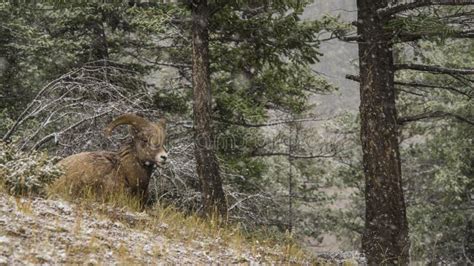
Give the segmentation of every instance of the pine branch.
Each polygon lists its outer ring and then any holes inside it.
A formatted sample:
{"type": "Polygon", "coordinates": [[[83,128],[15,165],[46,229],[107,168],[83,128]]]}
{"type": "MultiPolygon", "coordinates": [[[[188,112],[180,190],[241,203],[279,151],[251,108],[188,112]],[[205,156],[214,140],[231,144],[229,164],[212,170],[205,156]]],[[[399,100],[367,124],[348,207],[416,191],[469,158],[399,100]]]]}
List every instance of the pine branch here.
{"type": "MultiPolygon", "coordinates": [[[[403,42],[408,42],[415,41],[419,40],[423,38],[439,36],[443,35],[438,32],[402,32],[395,37],[397,37],[403,42]]],[[[446,37],[451,38],[464,38],[468,39],[470,38],[474,38],[474,32],[473,30],[470,30],[466,31],[460,31],[452,32],[447,34],[446,37]]]]}
{"type": "Polygon", "coordinates": [[[406,11],[421,7],[436,5],[449,5],[453,6],[470,5],[474,5],[474,0],[420,0],[410,3],[405,3],[387,7],[377,10],[377,15],[382,18],[390,17],[390,16],[406,11]]]}
{"type": "Polygon", "coordinates": [[[428,72],[438,74],[463,75],[469,75],[474,74],[474,68],[458,68],[458,69],[442,67],[442,66],[431,65],[411,64],[396,64],[394,65],[396,70],[408,70],[406,69],[428,72]]]}
{"type": "MultiPolygon", "coordinates": [[[[457,88],[450,86],[433,85],[420,83],[414,82],[405,82],[395,81],[394,83],[395,85],[411,87],[429,88],[436,89],[445,89],[465,96],[471,99],[472,97],[471,95],[467,93],[462,91],[457,88]]],[[[358,82],[360,82],[360,77],[356,75],[348,75],[350,74],[346,75],[346,79],[352,80],[358,82]]]]}
{"type": "Polygon", "coordinates": [[[474,121],[472,121],[466,118],[459,115],[447,112],[441,111],[431,111],[433,112],[428,112],[419,114],[412,116],[410,116],[398,118],[398,123],[401,125],[411,122],[420,121],[420,120],[436,118],[443,118],[450,117],[454,118],[471,125],[474,125],[474,121]]]}
{"type": "Polygon", "coordinates": [[[409,82],[411,83],[405,82],[395,82],[395,86],[396,85],[411,87],[429,88],[438,89],[444,89],[452,91],[452,92],[460,94],[465,96],[471,99],[472,97],[471,95],[456,88],[449,86],[442,86],[426,84],[414,82],[409,82]]]}

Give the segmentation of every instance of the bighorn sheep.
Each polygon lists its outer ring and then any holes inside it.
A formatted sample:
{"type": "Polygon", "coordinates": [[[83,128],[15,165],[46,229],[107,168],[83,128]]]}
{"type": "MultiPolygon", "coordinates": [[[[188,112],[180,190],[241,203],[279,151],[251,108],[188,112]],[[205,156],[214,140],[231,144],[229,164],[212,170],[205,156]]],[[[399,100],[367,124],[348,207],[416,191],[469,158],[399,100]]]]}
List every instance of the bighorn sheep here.
{"type": "Polygon", "coordinates": [[[167,157],[167,153],[163,146],[165,139],[165,120],[161,119],[158,123],[153,123],[142,117],[132,114],[125,114],[118,117],[107,126],[105,130],[106,135],[110,136],[114,128],[121,125],[131,125],[132,140],[117,152],[102,151],[78,153],[65,158],[58,163],[63,168],[64,173],[53,185],[53,189],[59,188],[63,191],[67,190],[68,195],[78,196],[86,192],[85,189],[91,190],[99,196],[107,195],[111,192],[119,192],[123,189],[139,197],[142,205],[146,203],[148,199],[148,186],[154,165],[160,165],[166,162],[167,157]]]}

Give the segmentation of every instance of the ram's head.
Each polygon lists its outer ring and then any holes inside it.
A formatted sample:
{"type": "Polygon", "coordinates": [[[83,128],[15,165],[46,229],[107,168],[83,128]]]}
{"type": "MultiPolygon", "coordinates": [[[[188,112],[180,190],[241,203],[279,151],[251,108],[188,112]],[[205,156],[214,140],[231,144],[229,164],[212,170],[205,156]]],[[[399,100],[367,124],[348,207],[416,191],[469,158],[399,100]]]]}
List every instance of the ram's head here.
{"type": "Polygon", "coordinates": [[[135,154],[137,158],[142,164],[147,166],[156,165],[161,166],[167,161],[167,153],[164,147],[166,123],[164,119],[160,119],[159,123],[154,123],[142,117],[132,114],[124,114],[110,123],[105,129],[106,135],[110,136],[114,128],[120,125],[129,125],[131,126],[130,130],[133,140],[132,144],[135,149],[135,154]]]}

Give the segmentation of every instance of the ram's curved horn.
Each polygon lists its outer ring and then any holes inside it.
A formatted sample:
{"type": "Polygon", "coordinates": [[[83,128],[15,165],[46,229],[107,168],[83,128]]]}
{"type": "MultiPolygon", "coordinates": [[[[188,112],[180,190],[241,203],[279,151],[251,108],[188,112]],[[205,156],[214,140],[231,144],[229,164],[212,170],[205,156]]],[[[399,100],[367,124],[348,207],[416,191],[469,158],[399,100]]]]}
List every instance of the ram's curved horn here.
{"type": "Polygon", "coordinates": [[[149,126],[150,122],[146,119],[142,117],[138,116],[134,114],[125,114],[120,116],[114,120],[106,127],[104,131],[107,136],[110,136],[114,128],[115,128],[120,125],[129,124],[127,125],[132,125],[135,129],[140,130],[148,126],[149,126]]]}

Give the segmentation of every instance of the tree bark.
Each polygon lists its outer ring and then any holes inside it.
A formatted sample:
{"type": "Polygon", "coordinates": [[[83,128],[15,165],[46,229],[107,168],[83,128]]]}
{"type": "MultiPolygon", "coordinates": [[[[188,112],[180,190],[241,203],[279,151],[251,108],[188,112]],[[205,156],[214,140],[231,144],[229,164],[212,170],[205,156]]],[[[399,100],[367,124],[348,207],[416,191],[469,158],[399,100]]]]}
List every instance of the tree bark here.
{"type": "Polygon", "coordinates": [[[466,264],[469,262],[472,263],[474,262],[474,221],[472,216],[467,218],[469,219],[468,220],[466,225],[466,229],[464,243],[464,253],[466,264]]]}
{"type": "Polygon", "coordinates": [[[215,143],[211,125],[211,102],[212,104],[211,92],[209,62],[209,36],[208,32],[209,18],[209,9],[207,4],[207,0],[194,0],[191,5],[192,11],[192,54],[193,58],[192,73],[194,100],[194,104],[193,108],[194,112],[195,142],[195,155],[197,166],[197,171],[200,181],[203,199],[203,210],[205,214],[209,216],[217,213],[222,217],[226,217],[227,213],[227,205],[222,186],[219,167],[213,144],[215,143]]]}
{"type": "Polygon", "coordinates": [[[378,265],[382,264],[395,265],[407,265],[409,260],[408,253],[409,245],[406,212],[402,187],[401,166],[399,150],[399,134],[395,101],[394,74],[395,70],[390,39],[384,31],[384,21],[377,14],[377,9],[388,7],[388,0],[375,1],[369,0],[358,0],[358,33],[364,41],[359,43],[360,85],[360,91],[361,103],[360,107],[361,125],[361,138],[363,154],[363,165],[365,176],[365,198],[366,208],[365,227],[362,239],[362,248],[368,260],[368,265],[378,265]]]}
{"type": "Polygon", "coordinates": [[[106,33],[104,27],[103,23],[102,21],[98,21],[96,22],[91,22],[93,23],[91,27],[92,27],[93,35],[91,57],[92,60],[108,60],[109,58],[109,52],[106,33]]]}

